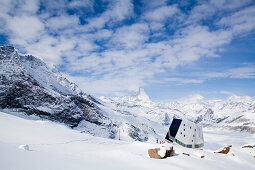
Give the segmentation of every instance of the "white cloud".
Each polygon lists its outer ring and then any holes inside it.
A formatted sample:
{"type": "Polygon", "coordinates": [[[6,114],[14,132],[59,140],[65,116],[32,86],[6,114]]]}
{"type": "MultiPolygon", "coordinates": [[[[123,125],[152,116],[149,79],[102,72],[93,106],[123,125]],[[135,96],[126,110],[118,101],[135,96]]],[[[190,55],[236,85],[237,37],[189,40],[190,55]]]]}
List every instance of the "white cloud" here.
{"type": "Polygon", "coordinates": [[[251,6],[237,12],[236,12],[229,16],[223,17],[218,23],[218,25],[230,27],[231,31],[236,35],[245,33],[255,30],[255,7],[253,6],[251,6]]]}
{"type": "Polygon", "coordinates": [[[175,82],[181,84],[199,84],[204,82],[204,80],[200,79],[193,79],[179,78],[167,78],[166,81],[171,82],[175,82]]]}
{"type": "Polygon", "coordinates": [[[74,1],[70,1],[68,4],[68,7],[74,8],[78,8],[82,7],[85,8],[83,7],[87,8],[91,8],[89,9],[93,8],[93,1],[91,0],[72,0],[74,1]]]}
{"type": "Polygon", "coordinates": [[[108,10],[106,16],[107,14],[112,18],[110,19],[120,21],[126,18],[132,17],[133,13],[133,2],[132,4],[131,0],[118,0],[114,2],[117,2],[113,4],[112,8],[111,8],[108,10]]]}
{"type": "Polygon", "coordinates": [[[29,16],[26,15],[22,16],[8,17],[7,22],[7,27],[11,34],[11,39],[13,44],[23,45],[23,43],[21,42],[28,43],[26,42],[31,42],[38,39],[43,32],[44,30],[44,25],[38,18],[34,16],[29,16]]]}
{"type": "Polygon", "coordinates": [[[203,20],[210,19],[213,17],[216,17],[217,15],[227,13],[232,12],[248,5],[252,3],[252,0],[212,0],[208,1],[203,1],[193,8],[187,17],[187,18],[184,23],[187,24],[196,23],[200,23],[202,19],[203,20]]]}
{"type": "Polygon", "coordinates": [[[229,70],[229,74],[231,78],[240,78],[255,79],[255,65],[253,65],[249,66],[242,67],[231,69],[229,70]]]}
{"type": "Polygon", "coordinates": [[[179,10],[176,5],[171,5],[173,6],[165,6],[158,8],[157,8],[152,11],[147,12],[144,17],[145,17],[146,20],[156,21],[161,22],[166,20],[170,18],[171,17],[172,17],[179,12],[179,10]]]}
{"type": "Polygon", "coordinates": [[[92,35],[92,38],[95,38],[97,40],[103,40],[107,39],[111,37],[113,33],[113,31],[106,29],[102,29],[98,31],[92,35]]]}
{"type": "Polygon", "coordinates": [[[30,15],[35,14],[39,8],[39,0],[18,0],[20,1],[14,0],[1,0],[0,3],[0,13],[8,13],[12,15],[25,15],[23,14],[30,15]]]}
{"type": "Polygon", "coordinates": [[[233,10],[238,9],[242,7],[252,3],[252,0],[210,0],[209,3],[212,6],[218,10],[233,10]]]}
{"type": "Polygon", "coordinates": [[[75,82],[86,92],[94,94],[98,94],[102,95],[102,94],[106,95],[110,95],[114,94],[116,95],[121,93],[122,95],[124,91],[134,91],[138,89],[138,87],[144,86],[145,84],[144,79],[144,75],[138,74],[140,73],[136,71],[136,68],[130,68],[125,70],[125,72],[123,72],[107,74],[100,78],[91,76],[92,77],[89,77],[69,76],[70,80],[72,80],[75,82]]]}
{"type": "MultiPolygon", "coordinates": [[[[20,0],[22,1],[17,1],[15,2],[19,2],[20,5],[19,5],[18,9],[21,10],[26,11],[24,12],[35,14],[39,8],[39,0],[20,0]]],[[[16,7],[17,9],[17,6],[16,7]]]]}
{"type": "Polygon", "coordinates": [[[159,31],[163,30],[165,25],[162,23],[156,22],[152,22],[148,24],[150,25],[149,26],[153,33],[155,31],[159,31]]]}
{"type": "Polygon", "coordinates": [[[221,91],[218,93],[230,96],[235,96],[236,94],[232,92],[226,91],[221,91]]]}
{"type": "Polygon", "coordinates": [[[74,26],[79,25],[79,18],[77,16],[73,15],[72,16],[68,15],[60,15],[62,16],[58,16],[52,17],[47,20],[47,24],[46,25],[51,29],[55,30],[60,29],[64,29],[68,27],[71,28],[74,26]]]}
{"type": "Polygon", "coordinates": [[[208,78],[222,78],[227,77],[227,73],[223,72],[212,72],[203,74],[201,75],[208,78]]]}
{"type": "Polygon", "coordinates": [[[155,43],[147,43],[147,50],[151,53],[157,56],[157,61],[159,65],[168,68],[174,68],[180,65],[184,65],[198,60],[203,57],[217,57],[217,52],[221,46],[227,44],[231,41],[232,37],[232,33],[227,31],[221,30],[212,32],[205,26],[190,26],[179,30],[175,34],[175,38],[171,39],[167,41],[162,41],[155,43]]]}
{"type": "Polygon", "coordinates": [[[57,64],[61,63],[61,56],[65,54],[67,51],[71,51],[74,46],[75,46],[75,42],[69,39],[52,37],[53,36],[44,35],[46,36],[41,37],[41,38],[38,42],[28,45],[26,48],[28,54],[32,54],[40,58],[49,63],[53,64],[57,64]]]}
{"type": "Polygon", "coordinates": [[[176,34],[178,37],[172,42],[177,43],[183,46],[190,47],[190,46],[195,47],[199,47],[207,49],[213,49],[213,48],[221,46],[228,43],[232,40],[232,36],[231,32],[223,30],[211,31],[208,30],[210,29],[206,26],[202,26],[199,25],[195,26],[190,26],[179,30],[176,34]]]}
{"type": "Polygon", "coordinates": [[[228,78],[245,79],[255,79],[255,66],[253,64],[249,64],[247,65],[235,68],[232,68],[225,71],[219,72],[212,72],[200,74],[200,76],[211,79],[212,78],[228,78]]]}
{"type": "Polygon", "coordinates": [[[111,25],[113,23],[118,22],[131,17],[134,15],[133,10],[133,5],[131,1],[129,0],[116,0],[118,1],[113,1],[113,2],[107,10],[98,17],[90,18],[87,20],[89,24],[87,26],[89,30],[100,29],[104,27],[107,24],[111,25]]]}
{"type": "Polygon", "coordinates": [[[118,29],[114,34],[111,40],[110,46],[114,46],[128,48],[135,48],[139,47],[143,45],[145,41],[147,41],[149,37],[149,29],[147,25],[148,24],[141,23],[137,23],[139,24],[134,24],[130,26],[125,26],[118,29]]]}
{"type": "Polygon", "coordinates": [[[167,0],[154,1],[150,0],[142,0],[142,4],[143,4],[145,11],[147,9],[151,10],[152,9],[158,8],[163,6],[166,5],[167,0]]]}
{"type": "Polygon", "coordinates": [[[178,8],[177,5],[173,5],[169,6],[163,6],[146,11],[145,14],[143,14],[141,18],[146,22],[148,22],[149,28],[150,26],[151,31],[156,32],[163,32],[165,28],[165,26],[171,28],[175,26],[176,25],[173,21],[180,20],[183,18],[183,15],[178,8]],[[169,21],[172,21],[172,22],[173,23],[169,23],[169,21]]]}

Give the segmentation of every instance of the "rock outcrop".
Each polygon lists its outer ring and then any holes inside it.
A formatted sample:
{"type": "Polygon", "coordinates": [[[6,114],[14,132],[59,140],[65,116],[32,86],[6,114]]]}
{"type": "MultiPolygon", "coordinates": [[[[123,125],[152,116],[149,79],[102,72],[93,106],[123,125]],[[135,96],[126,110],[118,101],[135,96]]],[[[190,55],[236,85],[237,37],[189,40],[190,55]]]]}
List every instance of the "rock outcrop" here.
{"type": "Polygon", "coordinates": [[[170,148],[166,148],[165,146],[161,146],[160,148],[150,149],[149,148],[148,153],[150,157],[150,158],[161,159],[162,159],[173,156],[175,154],[175,150],[174,152],[172,145],[170,148]]]}

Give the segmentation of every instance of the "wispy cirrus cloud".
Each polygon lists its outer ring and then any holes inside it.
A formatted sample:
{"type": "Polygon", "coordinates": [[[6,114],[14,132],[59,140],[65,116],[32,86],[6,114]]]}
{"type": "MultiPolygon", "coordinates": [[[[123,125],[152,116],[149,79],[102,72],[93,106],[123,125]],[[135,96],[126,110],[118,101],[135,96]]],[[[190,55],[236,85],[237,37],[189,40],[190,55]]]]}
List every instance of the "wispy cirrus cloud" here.
{"type": "Polygon", "coordinates": [[[172,5],[170,6],[163,6],[147,12],[147,13],[144,14],[144,18],[149,21],[158,22],[163,22],[168,19],[169,19],[175,15],[179,13],[180,13],[180,11],[177,6],[178,5],[172,5]]]}
{"type": "Polygon", "coordinates": [[[168,82],[172,82],[182,84],[199,84],[204,82],[206,80],[200,79],[194,79],[180,78],[167,78],[166,81],[168,82]]]}
{"type": "Polygon", "coordinates": [[[186,24],[195,23],[201,23],[201,21],[204,21],[210,19],[214,19],[213,17],[217,18],[215,19],[221,18],[226,14],[228,15],[235,14],[235,12],[239,10],[242,11],[243,9],[241,8],[244,8],[250,5],[252,5],[252,0],[246,0],[242,1],[238,0],[211,0],[203,2],[198,2],[198,5],[194,6],[194,7],[190,12],[188,16],[185,16],[189,19],[186,19],[184,23],[186,24]]]}
{"type": "Polygon", "coordinates": [[[248,33],[253,30],[254,30],[255,26],[255,6],[251,6],[229,15],[222,18],[221,18],[217,24],[221,26],[223,26],[229,28],[234,35],[240,35],[238,34],[248,33]]]}
{"type": "Polygon", "coordinates": [[[211,79],[212,78],[227,78],[244,79],[255,79],[255,65],[253,64],[245,64],[245,65],[238,67],[226,70],[227,71],[221,72],[213,72],[198,74],[201,76],[205,78],[205,79],[207,78],[211,79]]]}
{"type": "Polygon", "coordinates": [[[130,49],[138,48],[144,45],[145,42],[149,39],[149,35],[150,33],[148,25],[144,23],[139,23],[129,26],[124,26],[116,30],[116,31],[111,38],[111,39],[110,43],[107,43],[107,46],[109,46],[113,48],[130,49]]]}
{"type": "Polygon", "coordinates": [[[220,91],[220,93],[226,95],[230,96],[237,95],[235,93],[227,91],[220,91]]]}

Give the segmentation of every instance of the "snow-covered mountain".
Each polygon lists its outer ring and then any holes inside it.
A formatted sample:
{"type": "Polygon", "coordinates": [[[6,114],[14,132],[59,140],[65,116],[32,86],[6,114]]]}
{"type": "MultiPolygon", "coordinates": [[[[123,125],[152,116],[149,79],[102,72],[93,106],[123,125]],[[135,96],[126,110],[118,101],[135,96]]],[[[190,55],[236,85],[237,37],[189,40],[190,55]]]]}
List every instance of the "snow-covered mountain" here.
{"type": "MultiPolygon", "coordinates": [[[[149,138],[154,139],[159,136],[159,132],[154,131],[160,124],[151,121],[143,117],[136,114],[131,114],[113,109],[108,103],[104,103],[96,98],[83,92],[73,83],[69,81],[54,67],[52,68],[39,59],[31,55],[23,56],[19,54],[13,47],[9,46],[0,47],[0,109],[4,109],[4,111],[17,115],[34,115],[40,118],[47,119],[65,124],[80,131],[94,135],[109,138],[127,140],[132,140],[147,141],[149,138]]],[[[127,99],[135,103],[144,103],[144,101],[149,105],[151,101],[142,89],[136,95],[127,99]]]]}
{"type": "Polygon", "coordinates": [[[245,96],[232,96],[225,100],[221,99],[205,99],[200,95],[195,95],[182,99],[174,101],[168,102],[154,102],[150,100],[148,96],[143,89],[139,89],[137,93],[130,97],[116,97],[114,98],[100,97],[101,100],[107,103],[111,103],[112,107],[117,111],[124,113],[141,115],[151,120],[162,123],[168,125],[165,120],[170,120],[171,118],[176,117],[188,119],[194,122],[202,124],[205,127],[224,128],[243,131],[247,131],[251,133],[255,133],[255,99],[251,97],[245,96]],[[136,94],[140,94],[141,92],[141,96],[136,94]],[[170,119],[166,118],[170,116],[170,119]]]}
{"type": "MultiPolygon", "coordinates": [[[[65,78],[58,72],[56,68],[51,68],[39,59],[31,55],[25,56],[19,55],[17,51],[12,46],[7,46],[3,47],[0,47],[0,108],[7,109],[12,112],[22,112],[28,115],[35,115],[47,119],[63,123],[73,128],[78,126],[85,121],[86,123],[104,127],[110,125],[111,121],[104,115],[102,110],[97,106],[101,104],[97,100],[97,99],[81,91],[76,85],[65,78]]],[[[107,129],[109,137],[114,137],[116,131],[113,127],[107,129]]]]}

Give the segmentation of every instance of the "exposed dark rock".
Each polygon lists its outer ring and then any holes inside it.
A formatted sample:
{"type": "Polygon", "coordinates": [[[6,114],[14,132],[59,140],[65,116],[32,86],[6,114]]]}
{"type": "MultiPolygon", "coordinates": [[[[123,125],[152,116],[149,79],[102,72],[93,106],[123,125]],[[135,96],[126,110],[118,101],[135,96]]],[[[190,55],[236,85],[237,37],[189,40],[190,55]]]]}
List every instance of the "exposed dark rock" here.
{"type": "Polygon", "coordinates": [[[201,123],[199,122],[203,121],[203,116],[201,115],[200,114],[194,122],[197,123],[201,123]]]}
{"type": "Polygon", "coordinates": [[[218,118],[216,119],[216,123],[218,123],[222,122],[228,118],[230,117],[228,116],[227,116],[223,118],[218,118]]]}
{"type": "Polygon", "coordinates": [[[209,108],[204,115],[203,119],[206,120],[212,120],[214,117],[214,111],[213,110],[209,108]]]}
{"type": "Polygon", "coordinates": [[[198,123],[199,123],[203,121],[212,121],[213,120],[214,122],[214,114],[213,110],[209,108],[204,115],[199,115],[195,121],[193,122],[198,123]]]}
{"type": "Polygon", "coordinates": [[[131,124],[129,131],[129,136],[135,140],[143,142],[148,140],[148,138],[147,133],[143,131],[139,128],[132,125],[131,124]]]}
{"type": "Polygon", "coordinates": [[[232,130],[245,131],[252,134],[255,134],[255,128],[250,126],[242,125],[244,126],[234,126],[226,125],[228,126],[223,126],[226,128],[232,130]]]}

